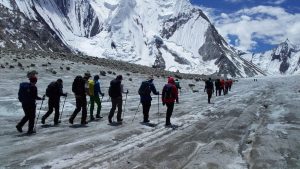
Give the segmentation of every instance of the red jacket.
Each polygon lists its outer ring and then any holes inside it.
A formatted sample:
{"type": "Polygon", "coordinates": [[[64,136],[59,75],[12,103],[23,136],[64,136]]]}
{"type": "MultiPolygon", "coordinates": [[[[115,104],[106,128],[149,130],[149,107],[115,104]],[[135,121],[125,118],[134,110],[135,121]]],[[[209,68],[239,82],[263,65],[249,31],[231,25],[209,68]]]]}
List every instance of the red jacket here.
{"type": "Polygon", "coordinates": [[[222,88],[224,88],[225,82],[223,78],[220,82],[221,89],[222,88]]]}
{"type": "Polygon", "coordinates": [[[178,96],[178,91],[175,85],[175,83],[174,79],[170,77],[168,80],[168,84],[165,85],[162,92],[162,102],[165,103],[174,103],[176,99],[178,96]],[[171,90],[169,94],[168,89],[172,89],[171,90]]]}

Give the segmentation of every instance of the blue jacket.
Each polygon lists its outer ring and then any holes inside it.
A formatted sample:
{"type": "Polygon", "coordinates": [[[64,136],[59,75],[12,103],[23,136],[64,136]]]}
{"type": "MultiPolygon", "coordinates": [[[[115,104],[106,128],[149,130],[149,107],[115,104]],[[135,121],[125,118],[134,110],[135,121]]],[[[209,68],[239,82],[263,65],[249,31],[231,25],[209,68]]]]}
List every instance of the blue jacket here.
{"type": "Polygon", "coordinates": [[[99,96],[99,94],[102,94],[100,86],[100,82],[97,80],[96,82],[94,79],[95,84],[94,85],[94,96],[99,96]]]}
{"type": "MultiPolygon", "coordinates": [[[[140,95],[140,102],[143,103],[148,103],[152,101],[151,92],[148,94],[144,95],[140,95]]],[[[153,83],[153,80],[147,80],[149,81],[145,81],[149,86],[151,91],[156,95],[160,94],[159,93],[159,91],[158,93],[153,83]]]]}

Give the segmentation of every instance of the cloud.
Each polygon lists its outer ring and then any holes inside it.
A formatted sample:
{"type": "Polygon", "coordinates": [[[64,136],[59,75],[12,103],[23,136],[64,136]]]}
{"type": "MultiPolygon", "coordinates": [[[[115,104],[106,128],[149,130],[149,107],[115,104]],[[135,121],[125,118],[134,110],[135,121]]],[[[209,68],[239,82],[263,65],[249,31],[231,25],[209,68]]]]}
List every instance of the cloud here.
{"type": "Polygon", "coordinates": [[[242,2],[242,0],[225,0],[226,2],[237,3],[242,2]]]}
{"type": "Polygon", "coordinates": [[[276,1],[272,0],[267,2],[269,3],[267,4],[279,5],[287,1],[285,0],[274,0],[276,1]]]}
{"type": "Polygon", "coordinates": [[[256,7],[243,9],[232,13],[222,13],[217,15],[210,12],[209,16],[213,16],[211,18],[216,27],[221,35],[229,41],[231,40],[231,44],[239,49],[249,51],[253,50],[258,47],[257,40],[261,41],[265,43],[275,45],[283,42],[287,37],[292,43],[299,44],[300,40],[300,13],[293,14],[286,12],[283,8],[279,7],[265,6],[258,6],[256,7]],[[233,40],[229,38],[233,36],[238,39],[233,40]]]}

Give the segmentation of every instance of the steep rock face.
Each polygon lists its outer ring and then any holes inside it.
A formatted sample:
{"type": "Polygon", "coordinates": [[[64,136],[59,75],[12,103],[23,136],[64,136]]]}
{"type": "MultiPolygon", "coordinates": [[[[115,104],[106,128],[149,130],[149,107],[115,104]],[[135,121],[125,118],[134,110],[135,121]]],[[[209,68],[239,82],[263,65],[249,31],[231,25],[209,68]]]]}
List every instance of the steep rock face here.
{"type": "Polygon", "coordinates": [[[245,77],[261,74],[254,65],[248,64],[246,60],[242,60],[239,56],[225,41],[218,33],[209,20],[201,10],[192,6],[188,0],[119,0],[34,0],[23,1],[19,0],[11,0],[11,4],[4,4],[18,10],[23,13],[28,19],[38,21],[48,26],[72,52],[81,52],[93,56],[119,60],[175,71],[187,73],[212,74],[245,77]]]}
{"type": "Polygon", "coordinates": [[[296,74],[300,72],[300,61],[299,63],[300,57],[300,47],[293,44],[287,39],[285,42],[280,43],[277,47],[272,50],[262,53],[254,54],[256,53],[250,54],[243,54],[242,57],[243,57],[249,61],[257,65],[263,70],[268,73],[272,75],[281,74],[296,74]]]}
{"type": "Polygon", "coordinates": [[[11,10],[4,6],[0,4],[0,47],[16,48],[33,50],[56,51],[67,52],[71,52],[62,42],[55,32],[54,32],[45,25],[39,22],[35,21],[29,21],[24,15],[24,14],[14,10],[11,10]]]}

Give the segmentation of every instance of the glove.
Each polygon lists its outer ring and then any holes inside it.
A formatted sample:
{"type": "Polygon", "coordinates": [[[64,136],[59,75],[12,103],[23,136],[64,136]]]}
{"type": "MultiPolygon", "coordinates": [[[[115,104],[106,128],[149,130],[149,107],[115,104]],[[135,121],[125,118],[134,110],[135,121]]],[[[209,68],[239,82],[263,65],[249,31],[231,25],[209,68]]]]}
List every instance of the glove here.
{"type": "Polygon", "coordinates": [[[67,97],[68,93],[67,92],[63,95],[66,97],[67,97]]]}
{"type": "Polygon", "coordinates": [[[165,106],[165,102],[161,103],[164,105],[162,106],[165,106]]]}
{"type": "Polygon", "coordinates": [[[104,93],[101,93],[101,96],[104,97],[104,93]]]}

